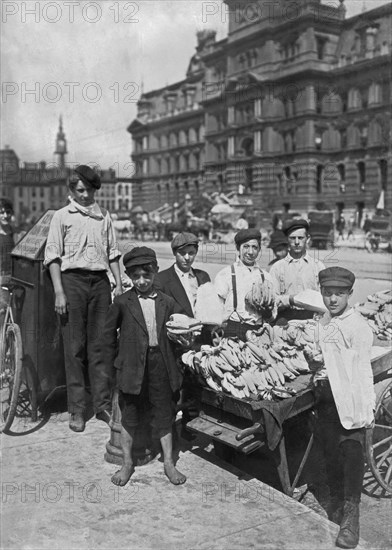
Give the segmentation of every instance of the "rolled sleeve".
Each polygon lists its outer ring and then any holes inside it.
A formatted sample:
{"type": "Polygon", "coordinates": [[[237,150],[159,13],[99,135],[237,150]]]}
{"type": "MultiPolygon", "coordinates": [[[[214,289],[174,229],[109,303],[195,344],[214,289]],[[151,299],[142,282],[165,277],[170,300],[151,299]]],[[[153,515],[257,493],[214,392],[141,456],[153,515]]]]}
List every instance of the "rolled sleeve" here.
{"type": "Polygon", "coordinates": [[[376,397],[374,388],[373,373],[371,362],[371,350],[373,342],[373,334],[370,327],[361,323],[361,325],[356,327],[357,329],[353,335],[352,344],[352,348],[357,352],[359,372],[359,375],[362,380],[362,385],[364,389],[364,393],[371,403],[373,412],[375,410],[376,402],[376,397]]]}
{"type": "Polygon", "coordinates": [[[221,299],[226,300],[232,288],[230,268],[225,268],[219,272],[215,277],[214,286],[218,295],[221,299]]]}
{"type": "Polygon", "coordinates": [[[45,248],[44,257],[44,266],[49,266],[49,264],[56,260],[60,260],[64,252],[64,240],[63,229],[60,212],[59,211],[54,214],[50,224],[49,231],[45,248]]]}
{"type": "Polygon", "coordinates": [[[121,253],[118,247],[115,230],[111,219],[109,213],[107,213],[107,217],[108,225],[107,229],[108,241],[108,258],[109,262],[120,258],[121,253]]]}

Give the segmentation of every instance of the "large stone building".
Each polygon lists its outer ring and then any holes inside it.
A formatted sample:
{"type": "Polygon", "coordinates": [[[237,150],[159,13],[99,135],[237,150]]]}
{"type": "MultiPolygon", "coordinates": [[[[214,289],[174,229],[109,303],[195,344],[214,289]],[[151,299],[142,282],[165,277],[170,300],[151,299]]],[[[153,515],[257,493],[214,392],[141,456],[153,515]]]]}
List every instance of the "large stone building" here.
{"type": "Polygon", "coordinates": [[[383,189],[387,207],[392,207],[392,175],[390,110],[391,102],[391,53],[392,9],[389,4],[346,19],[344,3],[323,5],[319,0],[278,1],[273,2],[225,0],[229,23],[227,38],[216,42],[214,31],[197,32],[198,43],[183,81],[143,94],[139,100],[137,118],[127,127],[133,138],[132,156],[136,167],[132,201],[148,209],[183,199],[188,192],[193,196],[203,192],[242,190],[251,194],[256,207],[266,210],[289,209],[305,212],[314,207],[356,211],[359,222],[364,210],[373,210],[383,189]]]}

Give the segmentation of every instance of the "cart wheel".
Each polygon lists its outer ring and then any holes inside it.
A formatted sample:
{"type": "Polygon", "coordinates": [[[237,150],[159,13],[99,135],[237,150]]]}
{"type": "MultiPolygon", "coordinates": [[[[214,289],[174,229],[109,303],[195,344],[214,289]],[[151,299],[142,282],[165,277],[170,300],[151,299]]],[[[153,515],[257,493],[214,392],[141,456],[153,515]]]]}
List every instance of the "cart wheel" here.
{"type": "Polygon", "coordinates": [[[0,432],[6,432],[11,427],[17,410],[19,393],[22,380],[22,342],[20,329],[17,324],[10,324],[7,328],[1,345],[0,356],[1,365],[0,366],[0,432]]]}
{"type": "Polygon", "coordinates": [[[37,376],[34,365],[30,364],[27,357],[23,361],[22,377],[19,390],[15,415],[12,426],[5,431],[8,435],[17,436],[27,435],[36,431],[46,424],[50,418],[51,414],[50,409],[46,401],[39,407],[38,402],[37,390],[38,384],[37,376]]]}
{"type": "MultiPolygon", "coordinates": [[[[390,381],[380,394],[377,401],[374,427],[367,430],[366,439],[366,453],[368,465],[384,496],[388,493],[388,496],[392,496],[392,384],[390,381]]],[[[376,487],[370,492],[374,495],[377,489],[376,487]]]]}

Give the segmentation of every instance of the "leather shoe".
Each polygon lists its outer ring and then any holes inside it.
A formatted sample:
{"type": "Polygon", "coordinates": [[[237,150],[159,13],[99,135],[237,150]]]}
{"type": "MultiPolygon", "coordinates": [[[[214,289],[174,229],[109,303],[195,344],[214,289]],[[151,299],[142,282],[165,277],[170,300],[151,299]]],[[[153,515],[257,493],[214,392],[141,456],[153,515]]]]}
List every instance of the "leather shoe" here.
{"type": "Polygon", "coordinates": [[[341,548],[352,549],[358,545],[359,539],[359,503],[348,500],[344,501],[343,516],[338,536],[336,540],[336,546],[341,548]]]}
{"type": "Polygon", "coordinates": [[[95,415],[98,420],[101,420],[106,423],[109,424],[112,418],[110,411],[106,410],[104,410],[99,412],[95,415]]]}
{"type": "Polygon", "coordinates": [[[83,432],[85,429],[85,421],[82,413],[72,413],[70,414],[69,427],[70,429],[76,432],[83,432]]]}

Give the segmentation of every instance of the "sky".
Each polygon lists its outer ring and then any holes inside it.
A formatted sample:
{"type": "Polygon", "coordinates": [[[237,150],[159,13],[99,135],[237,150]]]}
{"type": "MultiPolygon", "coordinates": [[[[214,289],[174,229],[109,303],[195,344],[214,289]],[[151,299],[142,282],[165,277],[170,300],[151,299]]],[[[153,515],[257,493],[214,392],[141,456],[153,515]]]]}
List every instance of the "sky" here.
{"type": "MultiPolygon", "coordinates": [[[[55,162],[54,151],[59,115],[63,116],[63,126],[68,145],[67,163],[92,163],[103,168],[112,167],[118,175],[131,177],[133,170],[130,157],[131,149],[131,137],[126,128],[136,116],[136,103],[142,91],[146,92],[183,79],[190,59],[195,51],[197,30],[217,29],[217,39],[225,38],[227,31],[228,17],[220,0],[129,1],[123,0],[39,0],[1,0],[1,79],[2,83],[0,148],[8,146],[15,151],[21,161],[32,162],[55,162]]],[[[387,0],[345,0],[348,17],[360,13],[364,8],[371,9],[387,3],[387,0]]],[[[338,0],[327,0],[332,4],[338,4],[338,0]]]]}

